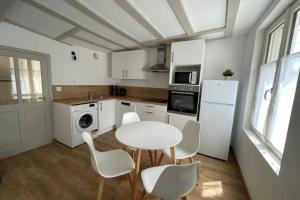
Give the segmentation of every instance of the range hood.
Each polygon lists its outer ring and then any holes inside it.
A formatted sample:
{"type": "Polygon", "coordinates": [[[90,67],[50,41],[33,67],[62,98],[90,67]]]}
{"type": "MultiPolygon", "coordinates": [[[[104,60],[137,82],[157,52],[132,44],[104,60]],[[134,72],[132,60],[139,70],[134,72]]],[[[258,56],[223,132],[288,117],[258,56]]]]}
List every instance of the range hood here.
{"type": "Polygon", "coordinates": [[[154,72],[167,73],[169,70],[166,64],[167,47],[166,45],[160,45],[157,50],[157,64],[150,67],[149,70],[149,71],[154,72]]]}

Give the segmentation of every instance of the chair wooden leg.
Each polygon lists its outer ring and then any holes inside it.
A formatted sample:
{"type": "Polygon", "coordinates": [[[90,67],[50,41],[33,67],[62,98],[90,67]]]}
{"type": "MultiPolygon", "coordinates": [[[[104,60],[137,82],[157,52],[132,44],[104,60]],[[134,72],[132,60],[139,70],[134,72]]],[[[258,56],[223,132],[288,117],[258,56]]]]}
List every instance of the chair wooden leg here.
{"type": "Polygon", "coordinates": [[[134,163],[136,163],[134,176],[133,187],[133,191],[132,200],[136,200],[137,196],[137,187],[138,179],[140,171],[140,164],[141,154],[141,150],[139,149],[137,149],[136,158],[136,162],[134,163]]]}
{"type": "Polygon", "coordinates": [[[177,164],[176,157],[176,153],[175,146],[174,146],[170,148],[171,154],[172,165],[173,164],[177,165],[175,164],[177,164]]]}
{"type": "Polygon", "coordinates": [[[157,162],[157,152],[158,154],[157,150],[154,150],[154,166],[156,166],[157,162]]]}
{"type": "Polygon", "coordinates": [[[148,152],[150,160],[151,166],[154,166],[153,158],[152,151],[150,150],[148,150],[148,152]]]}
{"type": "Polygon", "coordinates": [[[133,178],[131,173],[129,173],[128,176],[128,178],[130,186],[131,192],[133,192],[133,178]]]}
{"type": "Polygon", "coordinates": [[[162,151],[161,153],[157,163],[157,166],[159,166],[164,156],[164,153],[162,151]]]}
{"type": "Polygon", "coordinates": [[[101,200],[104,186],[104,182],[106,180],[104,178],[100,176],[99,181],[98,192],[97,196],[97,200],[101,200]]]}
{"type": "Polygon", "coordinates": [[[190,163],[193,163],[193,159],[194,158],[190,157],[188,158],[190,163]]]}

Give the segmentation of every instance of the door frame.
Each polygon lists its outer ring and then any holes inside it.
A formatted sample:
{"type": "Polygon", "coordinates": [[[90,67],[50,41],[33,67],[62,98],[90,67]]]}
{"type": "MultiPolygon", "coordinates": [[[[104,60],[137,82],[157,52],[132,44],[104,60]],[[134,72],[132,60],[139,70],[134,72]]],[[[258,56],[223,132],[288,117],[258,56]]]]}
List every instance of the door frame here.
{"type": "MultiPolygon", "coordinates": [[[[54,121],[53,104],[53,100],[52,83],[51,64],[51,59],[49,54],[39,52],[23,49],[12,47],[0,45],[0,50],[5,52],[6,51],[13,54],[18,54],[18,53],[22,54],[26,54],[34,56],[41,57],[44,59],[45,59],[45,65],[46,65],[44,69],[48,80],[47,82],[48,82],[47,88],[48,88],[49,103],[50,119],[50,130],[52,139],[53,141],[54,135],[54,121]]],[[[20,103],[21,102],[17,103],[20,104],[20,103]]],[[[6,105],[9,106],[11,105],[6,105]]]]}

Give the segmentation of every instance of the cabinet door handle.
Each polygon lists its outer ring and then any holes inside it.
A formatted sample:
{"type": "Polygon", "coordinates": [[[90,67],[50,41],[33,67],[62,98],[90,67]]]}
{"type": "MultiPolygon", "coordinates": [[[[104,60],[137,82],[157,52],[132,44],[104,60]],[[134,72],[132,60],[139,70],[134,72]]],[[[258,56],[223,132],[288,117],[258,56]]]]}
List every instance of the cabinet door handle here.
{"type": "Polygon", "coordinates": [[[102,111],[102,104],[104,103],[100,103],[100,111],[102,111]]]}
{"type": "Polygon", "coordinates": [[[146,105],[146,107],[154,108],[153,107],[155,106],[150,105],[146,105]]]}
{"type": "Polygon", "coordinates": [[[149,114],[153,114],[153,112],[149,111],[144,111],[149,114]]]}
{"type": "Polygon", "coordinates": [[[169,125],[169,119],[170,115],[167,115],[167,122],[169,125]]]}
{"type": "Polygon", "coordinates": [[[128,70],[126,70],[126,78],[128,78],[128,70]]]}
{"type": "Polygon", "coordinates": [[[125,78],[125,70],[122,70],[122,77],[125,78]]]}
{"type": "Polygon", "coordinates": [[[173,64],[174,60],[174,52],[172,52],[171,55],[171,61],[173,64]]]}

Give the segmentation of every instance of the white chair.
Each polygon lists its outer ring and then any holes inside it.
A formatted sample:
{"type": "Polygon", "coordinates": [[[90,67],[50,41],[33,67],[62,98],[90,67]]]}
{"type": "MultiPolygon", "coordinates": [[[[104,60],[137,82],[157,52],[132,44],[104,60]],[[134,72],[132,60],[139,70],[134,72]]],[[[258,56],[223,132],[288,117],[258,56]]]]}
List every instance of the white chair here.
{"type": "MultiPolygon", "coordinates": [[[[175,148],[176,152],[175,150],[176,159],[178,160],[189,159],[190,164],[191,163],[193,162],[193,158],[192,158],[198,151],[200,143],[200,123],[196,121],[192,120],[189,120],[185,125],[182,131],[183,135],[183,139],[175,148]]],[[[171,153],[170,149],[164,149],[159,159],[158,164],[160,163],[162,159],[164,154],[169,158],[171,158],[171,153]]]]}
{"type": "Polygon", "coordinates": [[[88,132],[83,132],[82,135],[83,140],[87,143],[90,152],[91,162],[93,168],[100,176],[99,188],[98,191],[97,200],[101,199],[104,183],[104,179],[107,178],[112,178],[127,174],[129,175],[129,177],[131,188],[132,186],[132,182],[131,171],[135,169],[135,164],[134,162],[128,153],[120,149],[113,150],[104,152],[100,152],[96,150],[91,136],[88,132]]]}
{"type": "Polygon", "coordinates": [[[140,122],[140,119],[137,113],[135,112],[126,112],[128,113],[124,113],[122,119],[122,126],[126,124],[134,123],[136,122],[140,122]]]}
{"type": "MultiPolygon", "coordinates": [[[[122,119],[122,126],[128,124],[138,122],[140,122],[140,119],[137,113],[135,112],[126,112],[128,113],[124,113],[122,119]]],[[[127,147],[131,150],[134,151],[136,151],[136,149],[132,147],[127,147]]],[[[134,152],[132,152],[132,157],[134,157],[134,152]]]]}
{"type": "Polygon", "coordinates": [[[150,168],[143,170],[141,174],[142,180],[144,187],[144,191],[142,195],[142,199],[144,199],[147,193],[159,198],[166,199],[175,199],[179,198],[183,199],[187,199],[187,196],[193,189],[198,182],[199,178],[199,174],[200,162],[198,161],[191,164],[177,165],[171,165],[159,166],[150,168]]]}

